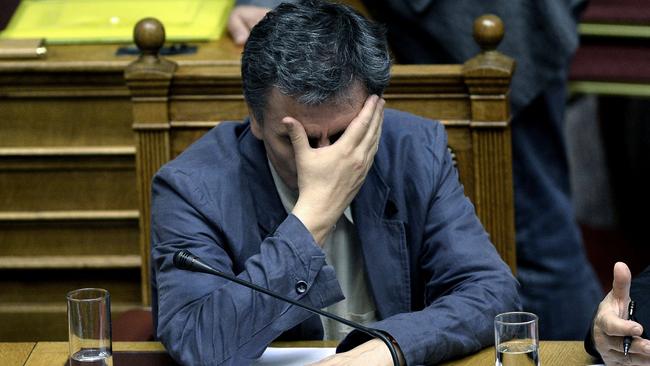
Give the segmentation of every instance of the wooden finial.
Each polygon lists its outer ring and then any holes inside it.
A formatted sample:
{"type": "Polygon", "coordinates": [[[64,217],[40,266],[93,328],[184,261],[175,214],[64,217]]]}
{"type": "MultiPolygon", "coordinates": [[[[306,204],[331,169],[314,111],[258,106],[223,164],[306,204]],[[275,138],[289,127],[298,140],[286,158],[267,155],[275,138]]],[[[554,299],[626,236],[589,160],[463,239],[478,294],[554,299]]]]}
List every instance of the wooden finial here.
{"type": "Polygon", "coordinates": [[[134,40],[136,44],[141,51],[143,56],[153,56],[156,58],[165,41],[165,32],[163,24],[158,20],[154,18],[144,18],[137,23],[134,28],[134,40]]]}
{"type": "Polygon", "coordinates": [[[501,41],[504,35],[504,26],[502,21],[498,16],[491,14],[479,16],[474,22],[473,31],[473,37],[483,51],[491,51],[495,50],[501,41]]]}

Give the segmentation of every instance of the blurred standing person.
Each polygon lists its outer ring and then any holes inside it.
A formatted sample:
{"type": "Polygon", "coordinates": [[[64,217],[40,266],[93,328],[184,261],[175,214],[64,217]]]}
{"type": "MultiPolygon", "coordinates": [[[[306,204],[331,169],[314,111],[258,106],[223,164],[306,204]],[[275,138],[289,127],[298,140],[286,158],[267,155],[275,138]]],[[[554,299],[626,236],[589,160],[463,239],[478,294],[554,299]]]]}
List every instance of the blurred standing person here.
{"type": "MultiPolygon", "coordinates": [[[[387,25],[389,43],[399,63],[418,64],[463,63],[480,51],[469,32],[476,17],[490,12],[502,18],[507,30],[498,50],[514,58],[518,64],[511,87],[513,167],[514,176],[518,272],[524,309],[538,314],[540,321],[540,338],[545,339],[582,339],[589,325],[594,308],[603,295],[595,274],[586,257],[571,201],[563,129],[566,93],[566,80],[570,61],[578,45],[577,23],[579,14],[587,1],[581,0],[488,0],[367,0],[366,6],[375,19],[387,25]]],[[[284,1],[272,0],[238,0],[229,20],[228,28],[236,43],[244,44],[249,30],[269,9],[284,1]]]]}

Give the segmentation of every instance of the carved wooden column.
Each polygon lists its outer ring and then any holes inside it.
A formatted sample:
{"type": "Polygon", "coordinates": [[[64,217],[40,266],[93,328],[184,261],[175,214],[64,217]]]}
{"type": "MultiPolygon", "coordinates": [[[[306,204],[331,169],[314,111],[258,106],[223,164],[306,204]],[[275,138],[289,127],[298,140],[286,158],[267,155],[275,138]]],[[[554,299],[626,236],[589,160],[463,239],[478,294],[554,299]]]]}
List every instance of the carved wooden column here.
{"type": "Polygon", "coordinates": [[[151,201],[151,184],[152,178],[159,168],[170,159],[169,135],[170,125],[168,110],[168,99],[170,83],[177,65],[167,60],[159,58],[158,53],[164,43],[165,37],[164,27],[159,21],[153,18],[146,18],[137,23],[134,30],[134,40],[141,52],[139,59],[130,64],[125,71],[125,77],[131,94],[133,109],[133,128],[136,138],[136,172],[139,202],[140,250],[142,261],[141,267],[142,289],[142,305],[150,305],[150,286],[148,282],[150,266],[149,262],[151,217],[150,207],[151,201]]]}
{"type": "Polygon", "coordinates": [[[483,15],[474,22],[474,38],[483,51],[465,63],[463,69],[464,79],[470,93],[472,142],[472,151],[475,182],[486,182],[486,184],[475,184],[474,201],[478,215],[489,234],[494,244],[515,273],[516,254],[514,216],[514,198],[512,174],[512,159],[509,102],[508,90],[514,69],[514,60],[496,51],[498,45],[503,38],[504,30],[502,21],[494,15],[483,15]]]}

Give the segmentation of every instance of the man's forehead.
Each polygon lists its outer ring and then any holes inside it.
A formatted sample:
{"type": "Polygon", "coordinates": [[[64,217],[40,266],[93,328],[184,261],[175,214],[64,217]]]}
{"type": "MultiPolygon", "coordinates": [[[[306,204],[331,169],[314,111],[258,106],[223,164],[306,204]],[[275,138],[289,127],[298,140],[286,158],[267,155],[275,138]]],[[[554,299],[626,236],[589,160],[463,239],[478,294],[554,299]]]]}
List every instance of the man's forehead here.
{"type": "Polygon", "coordinates": [[[289,96],[281,92],[277,87],[273,87],[270,91],[266,110],[267,116],[281,120],[286,116],[290,116],[298,120],[304,124],[317,123],[323,120],[339,119],[337,117],[351,117],[348,122],[352,120],[361,110],[368,96],[364,88],[352,85],[342,93],[319,104],[311,105],[300,103],[296,97],[289,96]]]}

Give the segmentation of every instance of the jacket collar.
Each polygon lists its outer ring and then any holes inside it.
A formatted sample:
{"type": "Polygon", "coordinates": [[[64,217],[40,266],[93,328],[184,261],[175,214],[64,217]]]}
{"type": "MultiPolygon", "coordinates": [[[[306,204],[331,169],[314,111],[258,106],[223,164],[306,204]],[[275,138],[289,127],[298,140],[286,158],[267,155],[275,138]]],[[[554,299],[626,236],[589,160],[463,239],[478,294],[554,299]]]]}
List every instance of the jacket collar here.
{"type": "Polygon", "coordinates": [[[261,237],[264,238],[275,231],[275,230],[287,216],[276,189],[273,180],[267,161],[266,151],[263,142],[259,140],[251,133],[249,121],[248,124],[243,131],[239,138],[239,149],[243,159],[243,174],[250,190],[254,205],[258,224],[261,230],[261,237]]]}

